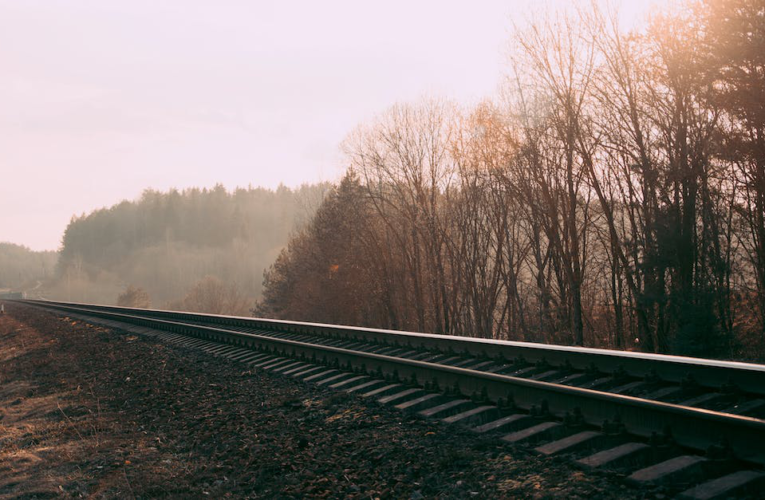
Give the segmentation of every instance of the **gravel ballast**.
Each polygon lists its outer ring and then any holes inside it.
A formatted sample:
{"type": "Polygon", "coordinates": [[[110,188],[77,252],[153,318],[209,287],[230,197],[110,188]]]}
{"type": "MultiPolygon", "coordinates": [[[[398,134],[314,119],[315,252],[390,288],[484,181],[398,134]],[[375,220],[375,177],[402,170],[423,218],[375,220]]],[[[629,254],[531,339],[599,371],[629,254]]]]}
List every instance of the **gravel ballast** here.
{"type": "Polygon", "coordinates": [[[365,400],[284,377],[246,369],[245,365],[164,344],[154,339],[108,329],[17,304],[6,304],[7,315],[0,316],[0,498],[75,496],[120,497],[386,498],[663,498],[662,491],[632,488],[617,473],[584,472],[563,458],[542,458],[521,447],[505,445],[495,436],[483,436],[464,429],[417,417],[365,400]]]}

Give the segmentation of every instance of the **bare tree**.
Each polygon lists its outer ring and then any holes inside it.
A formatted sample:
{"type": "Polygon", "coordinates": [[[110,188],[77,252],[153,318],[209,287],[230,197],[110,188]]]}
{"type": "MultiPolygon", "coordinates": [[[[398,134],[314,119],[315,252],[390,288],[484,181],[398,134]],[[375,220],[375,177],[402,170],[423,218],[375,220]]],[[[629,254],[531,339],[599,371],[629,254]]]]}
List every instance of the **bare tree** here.
{"type": "Polygon", "coordinates": [[[449,154],[452,113],[450,104],[439,101],[427,101],[414,106],[396,105],[372,125],[358,129],[345,143],[344,148],[353,168],[358,171],[373,206],[384,224],[389,239],[395,242],[404,260],[407,272],[402,278],[410,289],[417,329],[448,333],[452,330],[450,301],[447,286],[447,269],[443,259],[446,233],[443,218],[444,194],[454,181],[454,166],[449,154]]]}

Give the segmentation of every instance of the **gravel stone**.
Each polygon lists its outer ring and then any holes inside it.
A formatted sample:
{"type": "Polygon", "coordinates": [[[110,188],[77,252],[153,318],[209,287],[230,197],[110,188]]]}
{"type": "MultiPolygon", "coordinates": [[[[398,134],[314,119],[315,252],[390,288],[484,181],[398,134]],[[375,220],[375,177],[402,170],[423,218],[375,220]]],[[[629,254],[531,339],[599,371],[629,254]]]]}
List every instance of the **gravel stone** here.
{"type": "Polygon", "coordinates": [[[350,395],[285,377],[246,369],[243,365],[186,349],[16,304],[6,304],[7,315],[0,316],[0,498],[77,497],[121,498],[188,497],[235,498],[604,498],[656,498],[664,492],[626,485],[621,475],[605,472],[584,473],[568,460],[535,456],[527,449],[502,443],[497,436],[478,435],[462,428],[408,414],[350,395]]]}

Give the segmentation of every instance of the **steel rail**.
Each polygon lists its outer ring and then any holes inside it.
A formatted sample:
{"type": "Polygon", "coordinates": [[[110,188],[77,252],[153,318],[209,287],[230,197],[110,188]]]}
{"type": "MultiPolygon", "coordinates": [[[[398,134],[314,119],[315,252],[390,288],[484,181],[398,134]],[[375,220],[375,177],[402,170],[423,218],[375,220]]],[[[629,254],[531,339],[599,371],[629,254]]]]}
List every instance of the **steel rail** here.
{"type": "Polygon", "coordinates": [[[677,356],[509,341],[344,326],[299,322],[149,309],[134,309],[122,307],[61,302],[28,300],[29,303],[67,305],[121,313],[134,313],[161,319],[188,321],[211,325],[240,327],[272,331],[317,335],[405,347],[429,349],[480,357],[503,358],[507,360],[522,359],[531,363],[547,363],[553,366],[570,368],[576,370],[585,370],[595,367],[601,372],[610,374],[620,372],[638,378],[657,375],[664,381],[678,383],[691,380],[703,387],[720,388],[726,385],[736,387],[746,393],[765,395],[765,365],[677,356]]]}
{"type": "MultiPolygon", "coordinates": [[[[517,407],[527,411],[544,403],[552,414],[562,418],[577,408],[588,425],[601,426],[607,422],[619,421],[630,434],[646,437],[669,430],[675,442],[684,447],[703,451],[722,442],[729,444],[739,459],[765,466],[765,421],[758,419],[604,392],[420,361],[250,333],[228,330],[224,328],[155,317],[153,311],[126,309],[116,312],[107,307],[96,308],[80,305],[33,301],[25,301],[37,306],[186,335],[205,340],[258,349],[277,354],[305,360],[320,360],[327,364],[345,366],[350,370],[381,373],[401,379],[423,382],[435,382],[441,387],[457,386],[463,394],[480,393],[495,401],[510,397],[517,407]]],[[[230,322],[240,319],[219,317],[230,322]]]]}

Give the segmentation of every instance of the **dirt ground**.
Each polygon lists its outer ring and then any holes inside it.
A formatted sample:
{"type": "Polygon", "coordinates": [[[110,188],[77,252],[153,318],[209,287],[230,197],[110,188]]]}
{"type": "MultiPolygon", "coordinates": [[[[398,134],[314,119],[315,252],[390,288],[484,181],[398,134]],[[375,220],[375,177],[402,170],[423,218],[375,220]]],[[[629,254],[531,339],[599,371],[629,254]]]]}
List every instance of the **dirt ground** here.
{"type": "Polygon", "coordinates": [[[562,459],[542,459],[519,447],[503,446],[496,437],[481,436],[284,377],[248,371],[240,364],[120,332],[94,326],[30,308],[6,304],[7,315],[0,316],[0,499],[66,497],[145,498],[159,497],[336,498],[663,498],[662,492],[632,489],[618,475],[607,473],[586,474],[562,459]]]}

